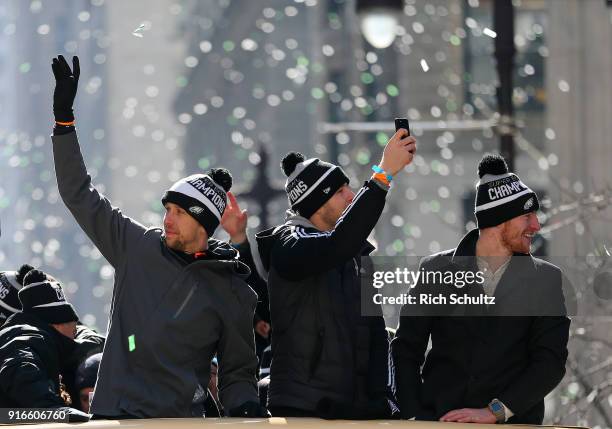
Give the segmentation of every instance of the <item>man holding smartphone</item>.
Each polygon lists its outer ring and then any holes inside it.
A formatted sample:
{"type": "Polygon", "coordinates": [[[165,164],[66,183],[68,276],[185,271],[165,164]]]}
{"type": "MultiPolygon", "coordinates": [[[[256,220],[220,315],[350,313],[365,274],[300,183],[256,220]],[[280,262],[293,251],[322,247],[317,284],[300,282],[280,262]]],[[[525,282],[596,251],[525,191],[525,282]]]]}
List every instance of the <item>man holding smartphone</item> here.
{"type": "Polygon", "coordinates": [[[413,161],[417,141],[403,129],[396,132],[386,145],[381,161],[373,167],[375,173],[356,194],[348,187],[349,179],[340,167],[314,158],[306,159],[302,154],[291,152],[282,160],[282,169],[287,177],[286,188],[290,207],[289,216],[284,224],[258,233],[256,239],[262,262],[268,276],[272,333],[272,358],[268,403],[273,416],[354,419],[386,418],[391,414],[386,395],[388,391],[388,339],[383,316],[364,317],[361,312],[361,289],[360,274],[361,258],[375,249],[367,240],[382,213],[391,179],[413,161]]]}

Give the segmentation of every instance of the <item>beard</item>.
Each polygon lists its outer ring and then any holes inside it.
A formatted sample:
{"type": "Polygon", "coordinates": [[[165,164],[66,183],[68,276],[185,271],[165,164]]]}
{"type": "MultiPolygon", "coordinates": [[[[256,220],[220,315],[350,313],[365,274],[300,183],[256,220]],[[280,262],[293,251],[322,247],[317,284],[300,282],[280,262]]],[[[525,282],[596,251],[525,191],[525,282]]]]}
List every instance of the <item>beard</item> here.
{"type": "Polygon", "coordinates": [[[164,235],[164,240],[167,246],[172,249],[178,251],[185,252],[185,250],[186,246],[184,241],[182,240],[180,236],[176,235],[174,235],[170,238],[166,235],[164,235]]]}
{"type": "Polygon", "coordinates": [[[531,240],[529,240],[523,235],[525,231],[508,231],[506,227],[502,235],[502,240],[505,246],[509,249],[514,253],[520,253],[529,254],[531,249],[531,240]]]}

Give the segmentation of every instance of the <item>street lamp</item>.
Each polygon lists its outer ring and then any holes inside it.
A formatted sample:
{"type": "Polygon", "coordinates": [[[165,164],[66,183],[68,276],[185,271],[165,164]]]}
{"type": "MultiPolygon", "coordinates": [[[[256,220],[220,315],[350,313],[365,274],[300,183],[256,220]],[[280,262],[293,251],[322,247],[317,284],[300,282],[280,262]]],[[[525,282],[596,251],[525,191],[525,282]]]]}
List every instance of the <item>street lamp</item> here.
{"type": "Polygon", "coordinates": [[[361,31],[364,37],[373,48],[383,49],[389,47],[393,42],[396,36],[396,28],[398,24],[398,17],[402,10],[403,4],[403,0],[357,0],[356,6],[356,10],[359,17],[361,31]]]}

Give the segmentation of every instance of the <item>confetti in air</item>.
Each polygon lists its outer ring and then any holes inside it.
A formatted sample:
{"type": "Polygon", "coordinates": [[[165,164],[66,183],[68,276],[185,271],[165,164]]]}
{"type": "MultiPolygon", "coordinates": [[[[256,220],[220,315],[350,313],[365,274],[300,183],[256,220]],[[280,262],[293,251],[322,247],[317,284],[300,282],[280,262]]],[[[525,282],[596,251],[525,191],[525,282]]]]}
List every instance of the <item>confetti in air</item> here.
{"type": "Polygon", "coordinates": [[[143,23],[139,25],[132,33],[133,36],[141,38],[145,36],[142,33],[146,28],[145,24],[143,23]]]}
{"type": "Polygon", "coordinates": [[[421,59],[420,63],[421,67],[422,68],[424,72],[428,72],[430,68],[426,60],[425,59],[421,59]]]}
{"type": "Polygon", "coordinates": [[[484,34],[492,38],[496,38],[497,34],[496,32],[487,27],[485,27],[483,31],[483,35],[484,34]]]}

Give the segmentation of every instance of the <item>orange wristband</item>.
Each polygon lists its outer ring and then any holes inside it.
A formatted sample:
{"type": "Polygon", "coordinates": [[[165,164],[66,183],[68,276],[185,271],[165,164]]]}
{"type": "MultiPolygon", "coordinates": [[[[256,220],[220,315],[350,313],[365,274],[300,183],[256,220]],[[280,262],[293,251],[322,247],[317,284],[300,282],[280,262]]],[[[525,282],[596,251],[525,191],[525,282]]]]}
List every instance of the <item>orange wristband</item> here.
{"type": "Polygon", "coordinates": [[[75,125],[75,121],[74,120],[70,122],[63,122],[55,121],[56,124],[64,126],[73,126],[75,125]]]}
{"type": "Polygon", "coordinates": [[[372,175],[372,178],[377,180],[381,182],[387,186],[390,186],[390,183],[388,179],[387,178],[386,174],[382,173],[376,173],[372,175]]]}

